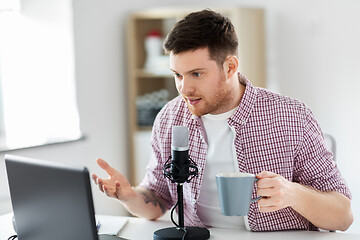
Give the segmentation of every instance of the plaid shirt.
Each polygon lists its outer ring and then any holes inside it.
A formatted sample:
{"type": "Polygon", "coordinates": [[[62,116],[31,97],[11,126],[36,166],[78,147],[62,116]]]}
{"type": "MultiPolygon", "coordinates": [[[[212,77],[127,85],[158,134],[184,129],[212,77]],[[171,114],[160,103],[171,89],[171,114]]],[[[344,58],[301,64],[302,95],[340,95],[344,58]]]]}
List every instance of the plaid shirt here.
{"type": "MultiPolygon", "coordinates": [[[[351,199],[350,192],[333,159],[333,155],[325,146],[322,132],[311,111],[305,104],[294,99],[277,94],[264,89],[255,87],[244,77],[240,75],[240,81],[247,86],[236,113],[228,119],[228,124],[236,129],[235,145],[239,169],[243,172],[258,174],[264,170],[273,172],[283,176],[288,180],[312,187],[321,191],[338,191],[351,199]]],[[[145,177],[140,185],[155,192],[160,197],[164,199],[169,210],[176,203],[177,199],[176,185],[164,177],[162,170],[163,165],[171,154],[171,138],[172,126],[181,125],[189,128],[189,154],[199,167],[199,175],[190,182],[184,184],[184,221],[186,226],[203,226],[197,214],[197,200],[199,196],[203,173],[206,163],[207,148],[206,137],[200,117],[196,117],[190,113],[183,99],[179,96],[168,103],[159,113],[154,123],[152,134],[152,153],[145,177]]],[[[294,229],[313,230],[318,229],[306,219],[290,207],[268,213],[260,213],[256,202],[255,202],[250,205],[248,217],[250,227],[252,231],[269,231],[294,229]]],[[[256,189],[254,189],[252,197],[256,197],[256,189]]]]}

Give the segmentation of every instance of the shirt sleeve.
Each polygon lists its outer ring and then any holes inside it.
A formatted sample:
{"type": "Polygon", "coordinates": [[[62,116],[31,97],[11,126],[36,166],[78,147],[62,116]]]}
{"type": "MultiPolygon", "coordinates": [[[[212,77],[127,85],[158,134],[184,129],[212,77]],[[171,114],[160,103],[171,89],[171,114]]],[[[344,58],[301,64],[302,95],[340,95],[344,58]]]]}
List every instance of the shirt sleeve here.
{"type": "Polygon", "coordinates": [[[167,209],[170,209],[174,204],[171,197],[167,180],[163,174],[163,166],[167,159],[164,155],[164,150],[162,150],[161,139],[161,135],[162,135],[161,131],[158,131],[159,127],[159,118],[157,117],[154,124],[151,136],[151,142],[152,150],[149,162],[147,165],[146,170],[145,176],[139,186],[143,187],[152,191],[159,197],[163,199],[166,205],[167,209]]]}
{"type": "Polygon", "coordinates": [[[324,138],[320,128],[311,111],[306,107],[303,130],[302,141],[298,154],[296,155],[295,162],[294,181],[314,188],[323,192],[334,191],[340,192],[350,199],[351,199],[351,194],[344,179],[341,175],[336,163],[333,159],[333,153],[326,148],[324,138]]]}

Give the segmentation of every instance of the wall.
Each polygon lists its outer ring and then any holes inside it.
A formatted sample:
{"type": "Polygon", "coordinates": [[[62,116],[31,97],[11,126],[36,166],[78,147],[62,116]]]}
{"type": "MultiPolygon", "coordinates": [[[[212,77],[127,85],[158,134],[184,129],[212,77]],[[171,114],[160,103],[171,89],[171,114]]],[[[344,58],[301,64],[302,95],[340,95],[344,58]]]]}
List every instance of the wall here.
{"type": "MultiPolygon", "coordinates": [[[[266,12],[267,62],[267,72],[268,88],[302,100],[310,106],[324,131],[334,135],[337,141],[337,157],[339,166],[353,193],[353,208],[355,220],[349,231],[360,233],[360,188],[357,184],[357,174],[360,170],[357,150],[359,143],[357,138],[360,134],[358,122],[360,115],[360,109],[356,104],[360,102],[360,95],[356,92],[360,87],[360,45],[360,29],[357,25],[360,21],[360,2],[355,0],[222,0],[220,6],[252,6],[264,8],[266,12]]],[[[77,162],[89,166],[90,170],[101,172],[94,164],[95,158],[102,156],[117,168],[126,173],[127,141],[126,132],[126,19],[128,14],[134,10],[160,6],[191,6],[216,7],[220,4],[215,0],[186,0],[170,3],[164,0],[149,1],[143,0],[126,2],[115,0],[75,0],[73,4],[77,89],[82,131],[89,137],[85,141],[41,148],[18,151],[14,153],[66,162],[77,162]]],[[[114,201],[106,199],[94,189],[93,193],[97,212],[111,214],[125,214],[124,210],[114,201]]],[[[3,163],[1,159],[0,170],[3,174],[3,163]]],[[[5,192],[3,183],[0,192],[5,192]]]]}
{"type": "MultiPolygon", "coordinates": [[[[81,130],[86,139],[81,141],[21,150],[14,151],[10,152],[11,154],[44,159],[52,161],[69,163],[74,162],[88,167],[91,172],[102,173],[95,163],[96,158],[101,157],[109,161],[115,168],[123,170],[127,175],[126,152],[126,136],[125,118],[122,114],[125,112],[124,93],[118,94],[125,88],[120,86],[119,76],[116,71],[110,69],[118,69],[112,65],[118,65],[118,61],[111,58],[107,52],[104,57],[115,63],[111,64],[108,69],[98,65],[96,56],[100,59],[101,55],[96,52],[92,54],[91,49],[82,49],[76,45],[75,55],[76,63],[79,67],[76,71],[78,105],[81,123],[81,130]],[[96,60],[92,63],[85,62],[90,58],[96,60]],[[100,69],[99,75],[95,74],[97,69],[100,69]],[[111,76],[106,75],[107,71],[111,76]]],[[[57,21],[62,22],[62,30],[72,38],[77,35],[74,31],[73,16],[74,16],[72,0],[51,0],[51,4],[46,0],[30,0],[23,3],[27,9],[31,6],[33,8],[32,12],[45,8],[47,13],[43,15],[55,22],[57,21]]],[[[105,197],[94,187],[93,192],[96,211],[108,214],[127,214],[122,206],[115,201],[105,197]]],[[[0,214],[11,210],[4,163],[4,154],[0,154],[0,214]]],[[[113,29],[107,31],[115,35],[119,34],[118,26],[113,29]]],[[[93,36],[86,35],[84,42],[89,42],[86,38],[93,39],[93,36]]],[[[112,35],[106,38],[106,40],[118,38],[112,35]]],[[[86,45],[80,42],[75,41],[73,44],[86,45]]],[[[111,50],[118,55],[118,50],[111,50]]],[[[112,21],[119,22],[118,18],[112,21]]],[[[78,11],[83,12],[83,7],[78,11]]],[[[103,45],[110,45],[106,43],[103,45]]]]}

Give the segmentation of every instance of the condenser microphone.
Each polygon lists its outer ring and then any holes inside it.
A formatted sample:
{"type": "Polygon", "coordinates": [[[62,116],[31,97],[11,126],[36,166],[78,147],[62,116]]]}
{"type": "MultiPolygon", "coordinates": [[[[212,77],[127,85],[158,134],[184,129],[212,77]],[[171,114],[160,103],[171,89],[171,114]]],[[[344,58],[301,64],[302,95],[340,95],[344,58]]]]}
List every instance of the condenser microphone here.
{"type": "Polygon", "coordinates": [[[187,127],[183,126],[172,126],[172,136],[171,151],[172,155],[167,160],[163,167],[163,172],[165,177],[170,179],[173,183],[175,182],[179,184],[183,184],[185,182],[190,182],[191,179],[198,175],[198,168],[195,162],[190,158],[189,153],[189,131],[187,127]]]}
{"type": "Polygon", "coordinates": [[[172,155],[168,158],[163,167],[163,172],[165,177],[171,180],[171,182],[177,184],[178,201],[171,210],[171,219],[176,227],[173,227],[161,229],[154,232],[154,240],[207,240],[210,236],[210,232],[206,228],[194,227],[188,227],[184,226],[184,215],[183,192],[183,186],[184,182],[190,182],[194,177],[198,176],[198,168],[195,162],[189,157],[189,131],[187,127],[181,126],[172,126],[172,136],[171,151],[172,155]],[[173,222],[173,210],[177,207],[178,209],[178,223],[173,222]]]}

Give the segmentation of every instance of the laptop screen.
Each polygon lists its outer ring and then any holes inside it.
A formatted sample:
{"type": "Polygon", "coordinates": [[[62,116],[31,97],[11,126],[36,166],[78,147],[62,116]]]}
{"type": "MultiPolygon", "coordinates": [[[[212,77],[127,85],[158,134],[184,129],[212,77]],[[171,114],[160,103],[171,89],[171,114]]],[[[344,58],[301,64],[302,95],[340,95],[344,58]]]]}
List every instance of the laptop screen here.
{"type": "Polygon", "coordinates": [[[14,215],[15,217],[18,238],[22,240],[65,240],[76,240],[80,239],[93,240],[98,240],[97,234],[93,203],[91,191],[89,173],[86,167],[78,166],[73,166],[45,161],[9,155],[5,155],[5,160],[14,215]]]}

